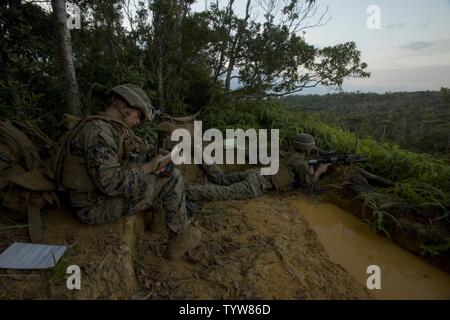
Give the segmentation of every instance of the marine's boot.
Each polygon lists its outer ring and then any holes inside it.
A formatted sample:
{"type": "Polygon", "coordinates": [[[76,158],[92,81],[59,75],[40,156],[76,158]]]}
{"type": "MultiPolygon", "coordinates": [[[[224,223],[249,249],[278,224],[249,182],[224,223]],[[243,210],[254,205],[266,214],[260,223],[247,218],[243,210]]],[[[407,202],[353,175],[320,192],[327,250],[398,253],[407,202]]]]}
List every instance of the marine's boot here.
{"type": "Polygon", "coordinates": [[[165,220],[165,214],[164,209],[160,208],[158,209],[150,209],[146,217],[147,219],[146,223],[147,225],[148,233],[146,233],[146,238],[151,249],[157,256],[161,257],[164,255],[165,251],[162,246],[169,238],[170,232],[166,225],[165,220]]]}
{"type": "Polygon", "coordinates": [[[192,201],[187,200],[186,203],[186,207],[187,211],[190,216],[198,214],[202,211],[202,207],[199,204],[192,201]]]}
{"type": "Polygon", "coordinates": [[[165,213],[163,209],[161,208],[156,208],[158,209],[153,209],[153,211],[151,215],[149,215],[148,224],[148,228],[151,234],[163,234],[168,232],[166,225],[165,218],[165,213]]]}
{"type": "Polygon", "coordinates": [[[178,259],[184,256],[184,254],[193,249],[199,245],[201,241],[201,231],[190,224],[189,224],[184,231],[178,234],[172,236],[168,243],[167,250],[168,259],[173,260],[178,259]]]}

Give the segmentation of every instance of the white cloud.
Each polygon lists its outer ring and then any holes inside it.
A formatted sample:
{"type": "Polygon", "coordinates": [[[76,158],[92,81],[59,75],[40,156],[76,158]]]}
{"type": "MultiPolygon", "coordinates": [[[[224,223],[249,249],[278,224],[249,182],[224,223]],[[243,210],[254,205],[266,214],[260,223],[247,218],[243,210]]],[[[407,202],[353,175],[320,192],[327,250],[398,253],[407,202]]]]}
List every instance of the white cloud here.
{"type": "Polygon", "coordinates": [[[404,69],[378,70],[371,70],[371,78],[357,79],[350,79],[344,82],[344,89],[349,90],[374,91],[387,91],[407,91],[430,90],[438,90],[442,87],[450,87],[450,65],[442,66],[434,66],[404,69]]]}
{"type": "Polygon", "coordinates": [[[400,47],[402,48],[409,49],[409,50],[418,51],[427,49],[432,47],[436,44],[434,42],[426,41],[412,41],[400,47]]]}
{"type": "Polygon", "coordinates": [[[391,29],[396,28],[400,28],[404,26],[406,24],[402,22],[400,23],[394,23],[386,25],[386,28],[391,29]]]}

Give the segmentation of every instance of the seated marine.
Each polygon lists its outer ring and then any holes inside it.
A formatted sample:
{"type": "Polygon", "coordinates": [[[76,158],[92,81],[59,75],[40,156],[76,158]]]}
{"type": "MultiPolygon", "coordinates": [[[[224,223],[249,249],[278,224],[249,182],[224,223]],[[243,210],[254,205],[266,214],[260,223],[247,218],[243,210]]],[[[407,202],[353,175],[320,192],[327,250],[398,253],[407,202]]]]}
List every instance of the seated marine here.
{"type": "Polygon", "coordinates": [[[131,129],[145,120],[151,120],[154,110],[148,97],[141,88],[131,83],[114,87],[110,92],[110,99],[105,111],[96,116],[92,116],[82,119],[63,139],[60,145],[65,151],[62,161],[62,175],[60,179],[64,188],[68,190],[71,206],[80,220],[87,224],[107,224],[153,207],[156,201],[160,201],[164,207],[166,224],[171,233],[168,245],[168,258],[173,259],[180,258],[188,251],[198,246],[201,240],[201,232],[188,223],[184,187],[180,171],[174,168],[169,176],[163,176],[154,171],[155,157],[159,157],[157,147],[147,143],[137,136],[131,129]]]}

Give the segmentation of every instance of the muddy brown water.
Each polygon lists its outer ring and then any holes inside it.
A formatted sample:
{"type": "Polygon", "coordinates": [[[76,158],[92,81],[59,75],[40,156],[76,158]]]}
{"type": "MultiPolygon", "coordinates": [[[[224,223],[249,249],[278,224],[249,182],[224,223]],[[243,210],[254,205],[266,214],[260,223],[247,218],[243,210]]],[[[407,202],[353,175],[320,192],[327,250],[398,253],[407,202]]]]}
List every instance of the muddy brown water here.
{"type": "Polygon", "coordinates": [[[294,198],[290,201],[308,221],[334,262],[339,263],[361,283],[365,285],[369,276],[366,272],[368,265],[378,265],[381,270],[381,289],[370,290],[377,299],[450,299],[450,275],[426,262],[422,259],[404,250],[386,238],[379,235],[372,231],[356,217],[333,204],[325,202],[315,202],[303,196],[294,198]]]}

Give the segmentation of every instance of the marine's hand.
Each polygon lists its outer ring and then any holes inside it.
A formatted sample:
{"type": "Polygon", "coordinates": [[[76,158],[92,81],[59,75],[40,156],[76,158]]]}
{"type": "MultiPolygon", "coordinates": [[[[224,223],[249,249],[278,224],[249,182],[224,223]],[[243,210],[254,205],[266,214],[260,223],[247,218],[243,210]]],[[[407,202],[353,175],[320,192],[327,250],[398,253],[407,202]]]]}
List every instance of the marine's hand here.
{"type": "Polygon", "coordinates": [[[143,167],[144,174],[147,174],[156,171],[159,167],[160,162],[163,157],[162,155],[157,155],[148,162],[143,167]]]}
{"type": "Polygon", "coordinates": [[[317,178],[319,177],[326,172],[331,165],[331,163],[327,163],[329,164],[320,164],[317,168],[314,173],[315,178],[317,178]]]}
{"type": "Polygon", "coordinates": [[[164,156],[169,154],[170,152],[171,151],[161,148],[159,150],[159,154],[163,155],[164,156]]]}

